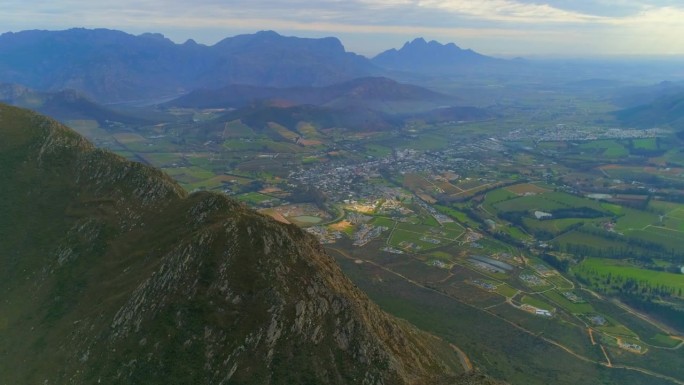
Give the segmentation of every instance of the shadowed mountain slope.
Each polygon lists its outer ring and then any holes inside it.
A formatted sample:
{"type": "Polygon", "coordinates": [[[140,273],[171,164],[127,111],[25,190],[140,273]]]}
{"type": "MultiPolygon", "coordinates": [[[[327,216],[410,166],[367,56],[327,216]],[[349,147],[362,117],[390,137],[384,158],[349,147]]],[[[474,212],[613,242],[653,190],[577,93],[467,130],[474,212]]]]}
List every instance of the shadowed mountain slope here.
{"type": "Polygon", "coordinates": [[[684,131],[684,92],[680,92],[660,97],[650,103],[622,110],[615,112],[616,116],[624,125],[645,128],[669,126],[679,131],[684,131]]]}
{"type": "Polygon", "coordinates": [[[313,238],[294,226],[286,226],[254,212],[224,196],[207,193],[187,194],[164,173],[95,148],[75,132],[51,120],[22,109],[0,105],[0,169],[4,179],[0,187],[0,283],[0,383],[144,384],[424,384],[492,383],[479,375],[459,376],[458,359],[445,343],[385,314],[351,283],[313,238]]]}

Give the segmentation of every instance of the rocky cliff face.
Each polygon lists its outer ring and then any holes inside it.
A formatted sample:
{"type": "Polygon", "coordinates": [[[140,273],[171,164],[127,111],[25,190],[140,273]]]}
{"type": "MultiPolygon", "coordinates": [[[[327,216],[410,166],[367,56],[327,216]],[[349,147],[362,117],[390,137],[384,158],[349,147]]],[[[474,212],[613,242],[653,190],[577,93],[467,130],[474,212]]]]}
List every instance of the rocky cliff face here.
{"type": "Polygon", "coordinates": [[[90,384],[94,383],[123,384],[418,384],[485,383],[477,376],[460,377],[457,355],[446,353],[441,341],[385,314],[349,281],[313,238],[292,226],[276,223],[219,194],[203,193],[188,194],[161,172],[96,149],[75,133],[46,118],[21,110],[0,105],[0,170],[5,179],[0,186],[0,264],[0,383],[90,384]]]}

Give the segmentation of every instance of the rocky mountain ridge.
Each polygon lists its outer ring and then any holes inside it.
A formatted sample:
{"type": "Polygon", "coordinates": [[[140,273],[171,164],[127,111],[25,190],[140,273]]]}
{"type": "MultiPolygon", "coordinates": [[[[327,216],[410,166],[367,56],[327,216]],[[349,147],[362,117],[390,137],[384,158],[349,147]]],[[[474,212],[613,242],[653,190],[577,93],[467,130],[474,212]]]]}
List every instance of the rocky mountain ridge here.
{"type": "Polygon", "coordinates": [[[457,356],[444,343],[381,311],[347,279],[314,238],[295,227],[277,223],[224,196],[206,192],[188,194],[162,172],[95,148],[74,132],[49,119],[21,109],[0,105],[0,168],[7,182],[0,185],[0,229],[4,235],[0,241],[0,280],[0,383],[145,384],[199,383],[214,384],[429,384],[494,383],[479,375],[462,375],[457,356]]]}

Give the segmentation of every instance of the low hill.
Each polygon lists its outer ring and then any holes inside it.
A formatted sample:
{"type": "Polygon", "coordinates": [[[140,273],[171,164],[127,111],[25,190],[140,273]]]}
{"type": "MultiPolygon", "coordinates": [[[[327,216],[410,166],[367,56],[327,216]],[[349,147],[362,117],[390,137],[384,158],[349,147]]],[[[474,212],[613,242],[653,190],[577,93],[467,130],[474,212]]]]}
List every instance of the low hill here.
{"type": "Polygon", "coordinates": [[[79,92],[72,90],[66,90],[54,92],[39,92],[20,85],[12,84],[0,84],[0,102],[10,104],[15,106],[33,109],[41,113],[62,121],[83,119],[84,120],[96,120],[100,125],[105,126],[111,122],[115,122],[134,125],[151,123],[150,119],[141,115],[122,112],[100,105],[79,92]]]}
{"type": "Polygon", "coordinates": [[[314,238],[294,226],[277,223],[222,195],[207,193],[188,194],[160,171],[97,149],[73,131],[51,120],[22,109],[0,105],[0,171],[4,177],[0,189],[0,282],[0,383],[139,384],[439,384],[494,383],[479,375],[459,375],[458,357],[444,343],[382,312],[346,278],[314,238]]]}
{"type": "Polygon", "coordinates": [[[383,103],[390,104],[397,102],[430,103],[445,103],[454,99],[446,95],[431,91],[425,88],[408,84],[403,84],[387,78],[377,77],[365,77],[333,85],[322,87],[296,87],[284,88],[262,87],[243,85],[232,85],[218,89],[207,89],[197,90],[165,104],[164,106],[198,108],[240,108],[259,101],[271,100],[284,102],[290,104],[330,105],[340,107],[383,103]]]}
{"type": "Polygon", "coordinates": [[[676,97],[677,95],[684,94],[684,82],[678,82],[664,81],[657,84],[648,86],[630,87],[625,87],[617,91],[613,99],[614,103],[621,108],[626,109],[647,105],[659,99],[670,97],[676,97]]]}
{"type": "Polygon", "coordinates": [[[617,118],[623,125],[644,128],[662,127],[668,126],[680,131],[684,130],[684,93],[678,93],[661,97],[650,103],[639,106],[618,111],[615,114],[617,118]]]}

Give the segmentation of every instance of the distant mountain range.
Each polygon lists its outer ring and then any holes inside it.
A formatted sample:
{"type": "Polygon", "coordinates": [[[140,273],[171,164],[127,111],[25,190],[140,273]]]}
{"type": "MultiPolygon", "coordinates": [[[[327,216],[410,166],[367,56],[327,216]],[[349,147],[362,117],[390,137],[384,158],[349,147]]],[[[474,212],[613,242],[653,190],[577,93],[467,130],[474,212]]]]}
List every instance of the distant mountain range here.
{"type": "Polygon", "coordinates": [[[316,384],[349,385],[356,384],[439,385],[492,384],[497,383],[479,374],[465,374],[456,352],[446,343],[384,313],[347,278],[314,238],[296,227],[280,224],[223,195],[204,192],[189,194],[160,171],[95,148],[78,134],[54,121],[27,111],[0,104],[0,171],[4,178],[0,188],[0,282],[0,384],[68,383],[73,384],[236,384],[255,385],[316,384]]]}
{"type": "MultiPolygon", "coordinates": [[[[62,31],[27,31],[0,34],[0,82],[19,84],[42,91],[76,90],[100,102],[133,101],[159,102],[202,88],[218,88],[236,84],[248,86],[286,88],[299,87],[320,87],[359,78],[385,74],[389,70],[428,72],[437,70],[445,72],[463,71],[470,67],[480,68],[506,62],[461,49],[453,44],[442,45],[438,43],[417,39],[398,50],[389,50],[370,60],[362,56],[347,52],[338,39],[333,37],[317,39],[282,36],[272,31],[266,31],[227,38],[209,47],[189,40],[182,44],[176,44],[162,35],[149,33],[136,36],[119,31],[100,29],[71,29],[62,31]]],[[[242,89],[241,93],[250,93],[248,89],[242,89]]]]}
{"type": "Polygon", "coordinates": [[[151,98],[161,98],[167,95],[179,95],[198,88],[231,84],[243,84],[281,87],[325,85],[381,72],[368,59],[346,51],[337,38],[312,39],[282,36],[272,31],[267,31],[227,38],[211,46],[200,45],[191,40],[178,45],[158,33],[135,36],[118,31],[99,29],[72,29],[63,31],[27,31],[0,35],[0,82],[17,83],[41,90],[57,91],[67,88],[79,90],[100,101],[116,101],[151,98]]]}

